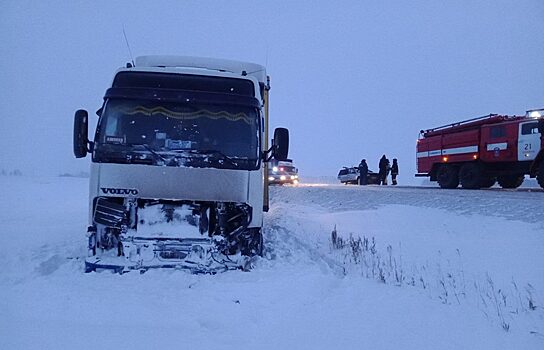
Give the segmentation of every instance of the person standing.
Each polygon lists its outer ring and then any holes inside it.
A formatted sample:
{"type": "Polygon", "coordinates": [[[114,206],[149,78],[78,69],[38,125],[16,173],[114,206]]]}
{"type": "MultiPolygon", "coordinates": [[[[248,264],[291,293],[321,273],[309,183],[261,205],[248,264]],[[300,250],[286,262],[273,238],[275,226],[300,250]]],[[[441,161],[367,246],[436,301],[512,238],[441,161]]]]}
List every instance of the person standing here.
{"type": "Polygon", "coordinates": [[[358,167],[359,171],[359,185],[367,185],[368,167],[367,162],[366,164],[366,159],[362,159],[358,167]]]}
{"type": "Polygon", "coordinates": [[[397,185],[397,179],[396,179],[399,173],[398,164],[396,157],[395,159],[394,157],[393,162],[391,168],[392,185],[397,185]]]}
{"type": "Polygon", "coordinates": [[[379,163],[379,173],[381,185],[387,185],[387,177],[390,167],[390,163],[388,159],[387,159],[385,155],[383,155],[380,160],[379,163]]]}

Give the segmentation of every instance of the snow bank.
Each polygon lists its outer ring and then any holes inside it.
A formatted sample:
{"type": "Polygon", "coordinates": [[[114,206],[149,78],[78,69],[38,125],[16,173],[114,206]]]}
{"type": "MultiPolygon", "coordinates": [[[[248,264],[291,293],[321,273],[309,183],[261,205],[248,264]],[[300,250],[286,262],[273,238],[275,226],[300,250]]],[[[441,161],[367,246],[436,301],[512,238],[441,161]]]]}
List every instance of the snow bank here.
{"type": "Polygon", "coordinates": [[[24,177],[0,177],[0,262],[3,268],[0,274],[0,348],[10,349],[23,348],[49,349],[66,348],[91,349],[116,347],[142,349],[165,347],[200,349],[252,347],[262,349],[295,348],[328,349],[332,348],[357,349],[541,349],[544,345],[542,333],[530,334],[544,325],[540,312],[510,319],[510,330],[505,332],[495,318],[471,303],[444,302],[419,288],[384,283],[361,277],[359,266],[347,261],[343,250],[331,248],[330,233],[336,223],[339,236],[362,235],[375,237],[378,252],[387,252],[388,244],[402,256],[404,266],[450,261],[454,267],[460,259],[466,275],[477,277],[488,272],[498,286],[512,277],[521,283],[532,282],[536,290],[542,290],[542,260],[543,236],[542,193],[425,192],[428,190],[345,187],[279,187],[272,189],[273,205],[265,220],[266,257],[259,260],[251,272],[232,271],[214,276],[189,274],[182,271],[150,271],[144,274],[83,273],[82,257],[86,254],[85,230],[87,219],[87,181],[78,177],[32,178],[24,177]],[[422,221],[438,225],[435,229],[422,229],[422,221]],[[487,205],[482,196],[490,196],[495,205],[487,205]]]}

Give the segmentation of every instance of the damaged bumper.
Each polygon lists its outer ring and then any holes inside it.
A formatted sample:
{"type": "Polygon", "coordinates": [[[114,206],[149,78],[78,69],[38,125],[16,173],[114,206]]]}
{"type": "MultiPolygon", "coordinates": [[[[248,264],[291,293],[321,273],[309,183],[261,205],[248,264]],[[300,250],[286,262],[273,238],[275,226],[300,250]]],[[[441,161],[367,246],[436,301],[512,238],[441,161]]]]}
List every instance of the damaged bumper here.
{"type": "Polygon", "coordinates": [[[215,273],[228,270],[248,269],[250,257],[262,254],[262,236],[260,227],[248,227],[251,220],[251,207],[243,203],[205,202],[146,200],[134,198],[111,198],[99,197],[95,201],[92,225],[88,227],[88,257],[85,262],[85,271],[110,270],[121,272],[136,270],[143,271],[154,268],[165,268],[184,269],[196,273],[215,273]]]}
{"type": "Polygon", "coordinates": [[[99,256],[90,256],[85,261],[85,272],[90,272],[104,270],[110,270],[117,273],[122,273],[134,270],[144,271],[156,268],[167,268],[187,270],[193,273],[208,273],[212,274],[229,270],[245,270],[249,268],[250,258],[241,254],[231,255],[226,255],[220,252],[215,240],[208,238],[194,238],[174,240],[170,239],[159,240],[155,239],[139,239],[135,238],[128,242],[123,242],[125,256],[103,254],[99,256]]]}

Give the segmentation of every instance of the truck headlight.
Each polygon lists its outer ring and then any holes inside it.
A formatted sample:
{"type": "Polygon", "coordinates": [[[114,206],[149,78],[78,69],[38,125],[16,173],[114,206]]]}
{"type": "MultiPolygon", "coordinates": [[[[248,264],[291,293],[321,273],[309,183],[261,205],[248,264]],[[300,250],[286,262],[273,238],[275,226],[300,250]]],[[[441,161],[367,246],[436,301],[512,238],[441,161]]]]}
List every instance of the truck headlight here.
{"type": "Polygon", "coordinates": [[[268,178],[269,181],[273,181],[274,179],[275,178],[271,176],[269,177],[268,178]]]}
{"type": "Polygon", "coordinates": [[[296,177],[293,175],[291,175],[290,178],[292,180],[294,180],[296,177]]]}
{"type": "Polygon", "coordinates": [[[286,180],[286,176],[285,175],[281,175],[280,178],[281,182],[282,181],[286,180]]]}

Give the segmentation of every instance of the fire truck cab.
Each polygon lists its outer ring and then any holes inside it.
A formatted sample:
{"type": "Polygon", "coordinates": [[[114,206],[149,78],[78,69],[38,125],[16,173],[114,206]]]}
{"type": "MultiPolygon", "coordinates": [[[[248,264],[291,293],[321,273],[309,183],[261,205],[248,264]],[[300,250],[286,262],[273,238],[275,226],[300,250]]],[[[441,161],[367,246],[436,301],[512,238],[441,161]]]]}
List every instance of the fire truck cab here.
{"type": "Polygon", "coordinates": [[[526,174],[537,179],[540,186],[544,189],[544,109],[528,111],[525,116],[509,116],[493,114],[421,131],[417,143],[417,176],[430,177],[430,181],[437,181],[441,188],[456,188],[460,183],[463,188],[474,189],[492,187],[497,181],[502,188],[516,188],[521,185],[526,174]]]}

